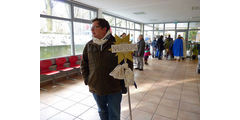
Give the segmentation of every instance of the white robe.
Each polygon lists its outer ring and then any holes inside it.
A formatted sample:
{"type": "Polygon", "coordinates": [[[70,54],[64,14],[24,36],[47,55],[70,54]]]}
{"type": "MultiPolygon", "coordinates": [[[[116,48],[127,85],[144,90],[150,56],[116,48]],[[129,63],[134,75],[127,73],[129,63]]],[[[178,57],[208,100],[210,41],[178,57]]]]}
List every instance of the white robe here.
{"type": "Polygon", "coordinates": [[[186,58],[186,40],[183,38],[182,37],[183,43],[183,57],[186,58]]]}

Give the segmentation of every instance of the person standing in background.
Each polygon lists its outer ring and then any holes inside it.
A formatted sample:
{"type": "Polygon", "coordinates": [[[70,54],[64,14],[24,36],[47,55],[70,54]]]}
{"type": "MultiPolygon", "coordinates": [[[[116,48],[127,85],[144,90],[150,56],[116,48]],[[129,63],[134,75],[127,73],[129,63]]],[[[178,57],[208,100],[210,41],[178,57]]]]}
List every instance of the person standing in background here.
{"type": "Polygon", "coordinates": [[[144,61],[147,66],[148,64],[148,59],[151,54],[150,51],[149,45],[146,45],[144,55],[144,61]]]}
{"type": "Polygon", "coordinates": [[[182,38],[179,34],[178,38],[174,41],[173,48],[173,50],[174,58],[179,61],[180,61],[180,60],[183,56],[183,40],[180,38],[182,38]]]}
{"type": "Polygon", "coordinates": [[[152,50],[152,57],[155,58],[156,54],[157,46],[157,42],[156,37],[154,37],[152,43],[151,42],[152,50]]]}
{"type": "Polygon", "coordinates": [[[166,59],[170,59],[170,61],[173,57],[172,48],[173,44],[173,40],[169,34],[167,39],[166,37],[166,39],[164,45],[167,53],[166,58],[166,59]]]}
{"type": "Polygon", "coordinates": [[[162,51],[166,48],[164,48],[163,36],[162,35],[158,38],[157,42],[157,46],[159,51],[158,54],[158,60],[161,60],[162,58],[162,53],[163,55],[162,51]]]}
{"type": "Polygon", "coordinates": [[[137,60],[137,67],[134,69],[137,69],[141,71],[143,71],[143,62],[144,52],[145,46],[145,42],[143,38],[143,35],[139,35],[137,44],[138,48],[137,52],[136,50],[135,52],[135,56],[137,60]]]}
{"type": "Polygon", "coordinates": [[[182,36],[181,38],[183,42],[183,55],[182,59],[183,61],[186,57],[186,41],[182,36]]]}

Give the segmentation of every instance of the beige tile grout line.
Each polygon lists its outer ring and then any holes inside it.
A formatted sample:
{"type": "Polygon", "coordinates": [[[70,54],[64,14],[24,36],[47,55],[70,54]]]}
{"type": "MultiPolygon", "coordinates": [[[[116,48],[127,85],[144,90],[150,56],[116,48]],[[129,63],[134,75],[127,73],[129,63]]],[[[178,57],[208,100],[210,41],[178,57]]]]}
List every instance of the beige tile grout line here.
{"type": "MultiPolygon", "coordinates": [[[[182,84],[183,84],[181,90],[181,92],[179,102],[178,109],[177,116],[176,120],[178,119],[180,109],[181,99],[184,85],[184,81],[182,84]]],[[[186,65],[185,63],[184,68],[185,66],[184,73],[184,78],[185,80],[187,66],[186,65]]],[[[189,63],[188,61],[187,64],[189,63]]]]}
{"type": "MultiPolygon", "coordinates": [[[[133,112],[143,99],[152,87],[154,85],[153,83],[149,90],[146,91],[143,96],[139,101],[135,107],[135,108],[132,109],[132,113],[133,112]]],[[[126,118],[127,120],[129,118],[129,114],[126,118]]],[[[139,111],[141,111],[140,109],[139,111]]],[[[145,112],[144,110],[143,112],[145,112]]],[[[155,82],[156,82],[156,81],[155,80],[155,82]]],[[[162,97],[162,96],[161,95],[161,97],[162,97]]]]}
{"type": "MultiPolygon", "coordinates": [[[[164,92],[163,95],[162,95],[160,100],[157,106],[159,106],[163,98],[163,97],[165,94],[168,87],[167,85],[167,87],[164,92]]],[[[158,108],[159,107],[157,107],[151,118],[151,120],[152,120],[154,115],[155,115],[158,108]]],[[[170,80],[172,80],[173,76],[173,75],[172,75],[169,81],[168,84],[169,85],[170,80]]],[[[176,71],[173,71],[173,74],[175,74],[176,71]]],[[[163,116],[167,118],[169,117],[163,116]]],[[[168,67],[167,66],[167,68],[168,68],[168,67]]],[[[176,70],[176,67],[175,68],[176,70]]]]}
{"type": "MultiPolygon", "coordinates": [[[[150,89],[145,92],[142,98],[142,99],[138,100],[141,101],[143,100],[144,96],[146,96],[146,95],[152,87],[156,82],[156,80],[154,84],[153,83],[150,89]]],[[[164,95],[167,88],[166,88],[163,94],[161,97],[159,102],[158,105],[160,104],[162,97],[164,95]]],[[[140,103],[141,102],[139,102],[138,103],[134,109],[134,110],[131,111],[134,111],[135,109],[140,103]]],[[[155,111],[152,116],[151,119],[152,119],[156,111],[155,111]]],[[[129,115],[128,115],[126,119],[130,118],[129,117],[129,115]]],[[[143,110],[138,110],[141,111],[143,110]]],[[[145,112],[144,110],[143,112],[145,112]]],[[[165,116],[164,115],[164,117],[165,117],[165,116]]]]}

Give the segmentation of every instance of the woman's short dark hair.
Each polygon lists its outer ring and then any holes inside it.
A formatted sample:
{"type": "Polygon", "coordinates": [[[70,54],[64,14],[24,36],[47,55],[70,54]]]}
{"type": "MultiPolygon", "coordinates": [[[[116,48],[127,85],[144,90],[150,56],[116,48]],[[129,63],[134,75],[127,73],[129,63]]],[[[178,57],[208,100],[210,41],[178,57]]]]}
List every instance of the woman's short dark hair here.
{"type": "Polygon", "coordinates": [[[107,28],[106,32],[110,29],[110,25],[109,25],[108,21],[107,21],[103,18],[96,18],[92,20],[92,23],[96,21],[98,21],[99,26],[102,28],[106,27],[107,28]]]}

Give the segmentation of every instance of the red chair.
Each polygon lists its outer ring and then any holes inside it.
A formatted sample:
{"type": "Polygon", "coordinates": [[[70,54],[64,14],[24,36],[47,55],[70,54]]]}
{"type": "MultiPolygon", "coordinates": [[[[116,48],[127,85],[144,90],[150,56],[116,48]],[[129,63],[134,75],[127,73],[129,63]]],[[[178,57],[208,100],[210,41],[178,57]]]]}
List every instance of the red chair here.
{"type": "MultiPolygon", "coordinates": [[[[74,68],[77,72],[80,77],[80,65],[76,63],[78,60],[78,56],[71,56],[69,57],[70,67],[74,68]]],[[[75,80],[74,78],[73,80],[75,80]]]]}
{"type": "Polygon", "coordinates": [[[69,78],[68,73],[68,72],[72,70],[74,68],[69,67],[65,67],[64,65],[66,62],[66,58],[64,57],[60,58],[57,58],[56,60],[57,70],[64,72],[66,72],[67,76],[66,75],[67,79],[69,78]]]}
{"type": "MultiPolygon", "coordinates": [[[[58,73],[60,72],[58,71],[51,71],[49,68],[52,64],[51,60],[44,60],[40,61],[40,75],[45,75],[54,77],[53,78],[53,82],[52,80],[53,84],[55,84],[55,81],[54,76],[58,73]]],[[[39,89],[43,90],[48,91],[45,89],[41,88],[39,89]]],[[[55,87],[54,85],[53,87],[55,87]]]]}
{"type": "Polygon", "coordinates": [[[78,56],[71,56],[69,57],[70,67],[77,68],[77,69],[80,68],[80,65],[76,64],[76,63],[78,60],[78,56]]]}

